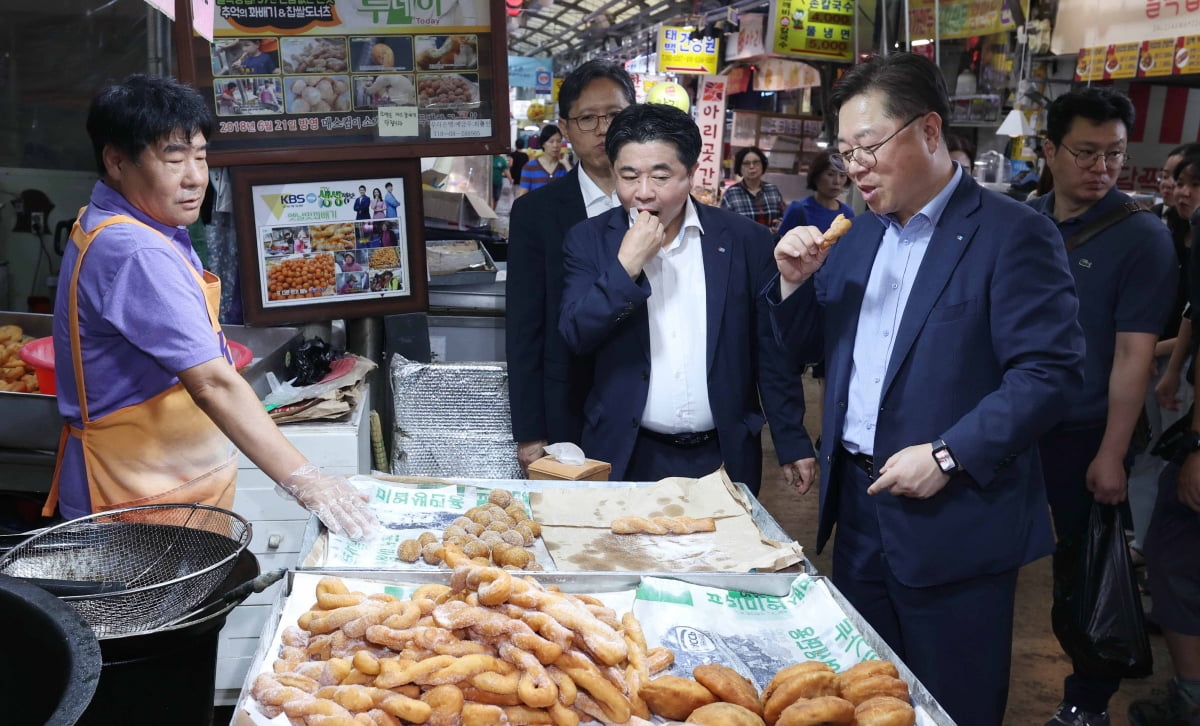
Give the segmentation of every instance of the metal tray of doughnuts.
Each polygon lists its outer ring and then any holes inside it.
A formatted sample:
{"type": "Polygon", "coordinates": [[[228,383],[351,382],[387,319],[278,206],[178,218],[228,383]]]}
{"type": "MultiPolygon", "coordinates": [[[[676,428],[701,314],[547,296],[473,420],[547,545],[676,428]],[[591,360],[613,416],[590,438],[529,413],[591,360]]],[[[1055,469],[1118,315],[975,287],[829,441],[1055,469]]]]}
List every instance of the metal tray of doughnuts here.
{"type": "MultiPolygon", "coordinates": [[[[908,683],[913,704],[925,710],[917,726],[956,726],[956,722],[949,716],[907,666],[826,577],[814,575],[814,579],[824,582],[842,612],[860,632],[866,644],[882,659],[893,661],[902,679],[908,683]]],[[[774,590],[771,594],[788,592],[797,573],[693,573],[655,574],[707,587],[750,592],[760,592],[766,589],[774,590]]],[[[531,574],[543,585],[555,585],[565,592],[590,593],[618,592],[635,588],[643,577],[641,573],[619,572],[567,573],[539,572],[531,574]]],[[[245,680],[231,726],[252,726],[256,723],[242,712],[255,677],[262,671],[265,660],[273,654],[266,653],[280,624],[286,600],[291,595],[294,570],[277,596],[260,638],[260,642],[245,680]]],[[[419,585],[431,583],[449,584],[451,572],[445,570],[367,571],[356,569],[327,569],[320,573],[347,579],[360,579],[407,585],[419,585]]]]}
{"type": "MultiPolygon", "coordinates": [[[[483,489],[501,488],[513,491],[527,491],[534,492],[549,488],[632,488],[653,486],[655,482],[593,481],[502,479],[481,479],[448,478],[428,481],[473,486],[483,489]]],[[[742,482],[733,482],[751,504],[750,515],[764,536],[777,541],[790,542],[792,538],[742,482]]],[[[317,517],[313,514],[309,519],[300,544],[298,563],[298,570],[323,570],[328,568],[306,566],[306,562],[326,530],[317,517]]],[[[805,556],[802,562],[780,571],[784,574],[802,572],[812,575],[817,574],[817,570],[805,556]]],[[[397,560],[395,569],[402,572],[419,571],[410,569],[404,562],[397,560]]],[[[675,573],[636,572],[627,574],[634,576],[645,574],[672,577],[675,573]]],[[[346,571],[362,573],[379,571],[374,568],[350,569],[346,571]]],[[[746,574],[758,577],[769,573],[730,573],[735,574],[746,574]]],[[[383,475],[379,479],[388,480],[383,475]]],[[[761,594],[774,594],[769,591],[761,594]]]]}

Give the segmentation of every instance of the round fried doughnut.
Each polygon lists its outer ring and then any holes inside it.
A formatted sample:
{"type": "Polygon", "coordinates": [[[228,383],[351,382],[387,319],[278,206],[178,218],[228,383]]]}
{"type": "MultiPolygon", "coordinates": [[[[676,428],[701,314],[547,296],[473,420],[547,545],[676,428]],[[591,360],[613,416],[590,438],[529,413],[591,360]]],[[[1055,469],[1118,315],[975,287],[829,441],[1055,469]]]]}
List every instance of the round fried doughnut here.
{"type": "Polygon", "coordinates": [[[763,711],[758,692],[754,685],[735,670],[719,664],[711,663],[697,666],[692,673],[695,680],[712,692],[719,700],[741,706],[761,717],[763,711]]]}
{"type": "Polygon", "coordinates": [[[513,501],[512,493],[506,489],[499,488],[492,489],[488,497],[488,502],[503,508],[510,506],[513,501]]]}
{"type": "Polygon", "coordinates": [[[459,516],[452,521],[450,526],[456,526],[462,528],[466,527],[473,522],[469,517],[465,516],[459,516]]]}
{"type": "Polygon", "coordinates": [[[484,525],[474,521],[472,521],[469,525],[465,525],[464,528],[470,535],[477,537],[485,530],[484,525]]]}
{"type": "Polygon", "coordinates": [[[505,507],[504,512],[518,522],[528,520],[530,519],[522,504],[515,502],[505,507]]]}
{"type": "Polygon", "coordinates": [[[436,542],[439,540],[438,536],[431,532],[425,531],[418,536],[417,540],[423,547],[432,542],[436,542]]]}
{"type": "Polygon", "coordinates": [[[867,700],[858,705],[855,710],[855,718],[857,726],[914,726],[916,721],[915,711],[908,702],[889,696],[879,696],[867,700]]]}
{"type": "Polygon", "coordinates": [[[643,685],[639,694],[653,713],[670,720],[682,721],[688,718],[692,712],[702,706],[716,702],[717,698],[706,687],[691,679],[669,675],[664,675],[656,678],[643,685]]]}
{"type": "Polygon", "coordinates": [[[442,540],[445,540],[454,537],[466,537],[468,533],[462,525],[452,524],[444,529],[442,540]]]}
{"type": "MultiPolygon", "coordinates": [[[[499,534],[502,541],[514,546],[524,546],[526,543],[526,538],[517,529],[508,529],[499,534]]],[[[528,544],[532,544],[531,540],[528,544]]]]}
{"type": "Polygon", "coordinates": [[[484,531],[479,537],[478,539],[482,541],[490,547],[494,547],[498,543],[505,542],[500,532],[488,529],[484,531]]]}
{"type": "Polygon", "coordinates": [[[403,540],[399,546],[397,552],[398,558],[405,562],[412,563],[421,557],[422,551],[422,546],[417,540],[413,539],[403,540]]]}
{"type": "Polygon", "coordinates": [[[856,706],[872,698],[880,696],[888,696],[907,701],[909,697],[908,688],[904,681],[885,675],[875,675],[853,681],[841,690],[841,696],[856,705],[856,706]]]}
{"type": "Polygon", "coordinates": [[[815,671],[833,672],[832,668],[827,664],[821,661],[804,661],[784,668],[778,671],[761,693],[761,700],[765,703],[780,685],[794,676],[800,673],[815,671]]]}
{"type": "Polygon", "coordinates": [[[493,548],[492,556],[496,563],[502,566],[512,566],[520,568],[528,565],[533,558],[529,552],[523,548],[505,543],[502,543],[493,548]]]}
{"type": "Polygon", "coordinates": [[[462,549],[469,558],[484,557],[489,557],[491,553],[491,549],[486,543],[478,539],[469,541],[462,549]]]}
{"type": "Polygon", "coordinates": [[[498,533],[508,531],[511,527],[509,523],[499,519],[494,519],[485,527],[485,531],[493,531],[498,533]]]}
{"type": "Polygon", "coordinates": [[[774,726],[783,710],[801,698],[814,698],[824,696],[834,696],[838,694],[835,674],[830,671],[818,671],[801,672],[785,681],[774,691],[764,705],[764,719],[769,726],[774,726]]]}
{"type": "Polygon", "coordinates": [[[430,565],[437,565],[441,563],[443,558],[442,548],[442,544],[435,541],[427,544],[422,547],[421,555],[425,562],[430,565]]]}
{"type": "Polygon", "coordinates": [[[855,723],[855,707],[849,701],[833,696],[821,696],[816,698],[798,700],[787,708],[780,714],[778,722],[779,726],[849,726],[855,723]]]}
{"type": "MultiPolygon", "coordinates": [[[[512,530],[520,534],[523,540],[521,544],[525,546],[532,546],[536,538],[534,527],[536,523],[531,524],[531,520],[522,520],[516,524],[512,530]]],[[[541,531],[539,526],[537,531],[541,531]]]]}
{"type": "Polygon", "coordinates": [[[838,686],[839,690],[843,689],[853,682],[868,677],[878,675],[885,675],[895,678],[899,678],[899,671],[892,662],[884,660],[868,660],[859,663],[838,674],[838,686]]]}
{"type": "Polygon", "coordinates": [[[718,702],[702,706],[693,711],[687,719],[687,723],[701,724],[703,726],[765,726],[761,717],[748,709],[736,704],[725,702],[718,702]]]}

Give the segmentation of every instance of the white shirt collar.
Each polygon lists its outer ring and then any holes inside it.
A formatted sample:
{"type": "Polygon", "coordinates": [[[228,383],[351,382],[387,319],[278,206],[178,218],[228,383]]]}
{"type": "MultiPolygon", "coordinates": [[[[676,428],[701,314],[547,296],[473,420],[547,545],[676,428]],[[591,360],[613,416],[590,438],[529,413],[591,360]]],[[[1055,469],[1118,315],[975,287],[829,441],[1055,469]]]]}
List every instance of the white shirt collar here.
{"type": "Polygon", "coordinates": [[[583,201],[589,217],[592,217],[620,205],[615,191],[609,196],[595,183],[581,164],[579,168],[579,182],[583,201]]]}

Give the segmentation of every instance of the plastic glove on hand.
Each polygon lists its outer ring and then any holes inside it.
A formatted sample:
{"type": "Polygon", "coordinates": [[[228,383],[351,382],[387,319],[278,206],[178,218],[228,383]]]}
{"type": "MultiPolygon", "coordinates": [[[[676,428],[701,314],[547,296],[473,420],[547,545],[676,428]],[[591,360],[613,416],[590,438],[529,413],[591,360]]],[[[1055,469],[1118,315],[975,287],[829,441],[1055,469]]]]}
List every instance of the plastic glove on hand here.
{"type": "Polygon", "coordinates": [[[281,481],[280,486],[310,511],[316,514],[333,534],[344,534],[354,540],[364,539],[379,528],[379,521],[368,505],[368,495],[359,492],[343,477],[322,474],[319,468],[312,464],[306,464],[281,481]]]}

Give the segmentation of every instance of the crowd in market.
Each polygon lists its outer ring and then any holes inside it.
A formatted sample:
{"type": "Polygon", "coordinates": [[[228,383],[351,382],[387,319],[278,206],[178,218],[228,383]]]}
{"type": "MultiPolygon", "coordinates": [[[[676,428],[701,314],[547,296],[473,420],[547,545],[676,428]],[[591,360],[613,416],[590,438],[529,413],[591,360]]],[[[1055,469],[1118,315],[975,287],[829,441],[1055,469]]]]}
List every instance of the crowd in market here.
{"type": "MultiPolygon", "coordinates": [[[[690,197],[701,141],[692,119],[671,107],[635,104],[632,82],[619,66],[591,60],[564,79],[554,131],[571,143],[579,164],[558,179],[515,200],[510,221],[506,336],[513,430],[523,467],[540,457],[547,442],[576,441],[590,457],[610,462],[614,481],[705,475],[720,466],[756,493],[761,479],[761,428],[768,423],[785,480],[802,495],[820,482],[818,552],[832,539],[832,581],[960,724],[1001,724],[1008,693],[1018,568],[1084,538],[1095,507],[1128,524],[1128,497],[1154,502],[1134,535],[1147,563],[1154,622],[1164,632],[1174,671],[1164,698],[1133,703],[1129,719],[1139,726],[1200,723],[1200,435],[1187,399],[1192,353],[1188,297],[1199,290],[1188,256],[1200,169],[1200,147],[1177,148],[1163,167],[1163,205],[1145,212],[1115,187],[1134,122],[1131,101],[1110,89],[1072,90],[1052,102],[1042,151],[1052,185],[1028,204],[984,189],[969,174],[974,148],[943,126],[950,113],[944,79],[932,62],[900,52],[855,66],[832,89],[838,139],[809,168],[810,197],[784,207],[778,188],[762,179],[768,156],[755,146],[740,149],[719,209],[690,197]],[[800,372],[813,363],[824,368],[823,412],[816,448],[805,430],[800,372]],[[852,216],[841,195],[852,183],[867,208],[835,245],[829,230],[836,215],[852,216]],[[1169,462],[1149,454],[1149,441],[1182,416],[1184,431],[1169,462]]],[[[1120,679],[1078,658],[1046,726],[1105,726],[1120,679]]]]}
{"type": "MultiPolygon", "coordinates": [[[[1136,533],[1147,563],[1154,619],[1166,638],[1174,672],[1164,699],[1133,704],[1129,718],[1139,726],[1200,722],[1200,420],[1186,410],[1194,345],[1188,303],[1200,290],[1188,252],[1200,190],[1200,147],[1181,147],[1163,164],[1163,205],[1143,212],[1115,187],[1135,118],[1128,98],[1107,88],[1072,90],[1051,102],[1043,150],[1054,186],[1029,204],[984,189],[952,158],[944,125],[950,110],[940,69],[919,55],[896,53],[853,66],[832,90],[837,145],[813,164],[808,180],[813,196],[788,210],[762,177],[766,158],[760,149],[743,149],[733,165],[741,178],[718,207],[699,204],[690,196],[702,142],[693,118],[673,106],[636,103],[631,78],[618,64],[590,60],[567,75],[559,95],[559,124],[542,129],[540,156],[525,163],[511,217],[506,330],[513,432],[523,467],[541,456],[547,442],[571,441],[612,466],[613,480],[653,481],[668,476],[703,476],[721,467],[756,494],[762,477],[761,429],[768,424],[785,480],[801,496],[820,483],[818,551],[832,539],[832,581],[959,724],[1001,724],[1008,692],[1018,568],[1084,536],[1098,506],[1122,511],[1129,496],[1153,497],[1153,516],[1136,533]],[[825,367],[822,423],[816,447],[805,429],[801,370],[817,362],[825,367]],[[1135,456],[1149,450],[1139,427],[1149,411],[1152,439],[1182,415],[1169,461],[1142,467],[1142,481],[1129,478],[1135,456]],[[846,228],[845,184],[852,183],[867,208],[846,228]],[[568,141],[579,163],[567,168],[560,154],[568,141]]],[[[101,177],[67,247],[54,321],[60,411],[70,423],[47,512],[71,518],[127,503],[194,502],[231,506],[236,448],[335,531],[362,539],[378,525],[370,508],[347,481],[315,468],[282,436],[232,362],[216,317],[220,282],[202,268],[182,228],[196,220],[208,181],[206,147],[213,121],[197,92],[168,79],[134,75],[95,98],[87,121],[101,177]]],[[[1108,705],[1121,680],[1078,661],[1046,726],[1109,724],[1108,705]]],[[[362,219],[387,215],[385,194],[362,187],[362,219]]]]}

